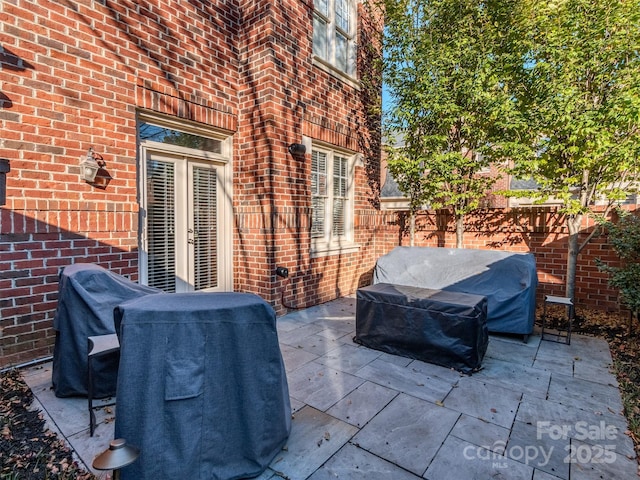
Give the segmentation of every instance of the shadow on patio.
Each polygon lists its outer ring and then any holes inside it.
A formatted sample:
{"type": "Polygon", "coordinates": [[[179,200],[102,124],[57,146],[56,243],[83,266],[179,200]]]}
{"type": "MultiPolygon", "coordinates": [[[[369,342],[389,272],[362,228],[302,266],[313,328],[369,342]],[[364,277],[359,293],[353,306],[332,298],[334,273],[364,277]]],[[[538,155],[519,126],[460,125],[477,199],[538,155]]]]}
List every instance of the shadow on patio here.
{"type": "MultiPolygon", "coordinates": [[[[373,350],[355,344],[355,297],[347,297],[277,318],[280,344],[286,367],[293,412],[292,431],[286,446],[259,479],[319,480],[331,478],[397,480],[426,478],[430,480],[499,478],[535,480],[572,479],[634,479],[637,468],[632,440],[625,434],[627,426],[615,377],[610,371],[611,357],[605,340],[573,334],[571,345],[544,341],[534,334],[525,345],[519,337],[491,335],[482,370],[468,377],[450,369],[373,350]]],[[[113,437],[113,411],[99,411],[99,425],[93,438],[89,437],[86,398],[56,398],[51,387],[51,363],[23,370],[22,374],[38,400],[33,405],[45,412],[50,427],[64,436],[88,470],[95,456],[106,448],[113,437]]],[[[104,472],[98,472],[100,478],[108,478],[104,472]]]]}

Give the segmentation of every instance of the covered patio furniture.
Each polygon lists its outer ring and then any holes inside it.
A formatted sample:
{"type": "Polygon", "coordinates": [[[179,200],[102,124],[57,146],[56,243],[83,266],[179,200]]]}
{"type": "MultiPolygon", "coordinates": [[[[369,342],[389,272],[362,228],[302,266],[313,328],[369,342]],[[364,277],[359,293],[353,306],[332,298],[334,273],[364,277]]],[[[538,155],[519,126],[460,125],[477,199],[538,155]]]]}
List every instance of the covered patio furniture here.
{"type": "Polygon", "coordinates": [[[381,283],[357,289],[356,326],[355,342],[374,349],[455,369],[464,373],[471,373],[479,369],[488,345],[488,334],[486,322],[487,304],[486,297],[464,293],[425,289],[416,287],[381,283]]]}
{"type": "MultiPolygon", "coordinates": [[[[88,396],[88,338],[93,336],[115,334],[113,313],[115,306],[127,300],[161,292],[157,289],[135,283],[122,276],[109,271],[97,265],[88,263],[80,263],[65,267],[59,277],[58,304],[53,323],[56,334],[53,361],[52,381],[56,397],[88,396]]],[[[103,398],[115,395],[118,364],[118,358],[116,354],[94,359],[93,368],[94,398],[103,398]]]]}
{"type": "Polygon", "coordinates": [[[291,411],[287,382],[276,329],[276,316],[272,307],[257,295],[245,293],[198,293],[147,296],[124,303],[117,308],[116,315],[121,344],[115,429],[115,438],[122,438],[142,451],[138,460],[120,471],[122,480],[194,479],[199,478],[232,480],[260,475],[282,448],[288,438],[291,422],[291,411]]]}
{"type": "Polygon", "coordinates": [[[487,325],[489,332],[516,334],[522,334],[525,338],[533,332],[535,316],[537,279],[536,263],[533,254],[492,250],[425,247],[396,247],[392,251],[378,259],[374,271],[373,283],[386,283],[485,296],[487,300],[487,325]]]}

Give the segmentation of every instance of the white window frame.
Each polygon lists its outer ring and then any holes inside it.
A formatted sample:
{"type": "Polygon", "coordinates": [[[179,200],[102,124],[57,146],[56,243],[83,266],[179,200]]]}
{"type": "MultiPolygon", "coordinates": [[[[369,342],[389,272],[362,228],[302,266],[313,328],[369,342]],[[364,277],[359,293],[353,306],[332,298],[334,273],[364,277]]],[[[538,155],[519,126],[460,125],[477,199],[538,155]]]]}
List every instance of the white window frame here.
{"type": "Polygon", "coordinates": [[[356,25],[357,15],[356,0],[318,0],[314,3],[313,26],[313,55],[314,64],[326,70],[332,74],[336,74],[345,81],[350,82],[356,80],[357,65],[356,25]],[[338,35],[344,37],[347,43],[346,64],[344,68],[338,65],[337,52],[337,43],[336,39],[338,35]],[[346,2],[349,21],[347,30],[338,25],[338,20],[335,9],[342,3],[338,2],[346,2]],[[318,38],[324,39],[326,52],[319,52],[318,38]],[[326,26],[326,31],[323,36],[317,27],[321,23],[326,26]]]}
{"type": "MultiPolygon", "coordinates": [[[[314,151],[325,154],[327,160],[326,173],[326,202],[324,206],[324,232],[322,236],[315,237],[311,234],[311,258],[324,256],[351,253],[358,250],[359,246],[354,241],[354,212],[355,182],[355,167],[359,157],[357,153],[314,142],[308,142],[312,158],[314,151]],[[338,158],[343,158],[347,160],[346,198],[344,208],[344,216],[345,222],[343,235],[336,236],[333,231],[334,185],[334,161],[338,158]]],[[[312,197],[315,192],[311,191],[312,197]]],[[[313,213],[311,219],[313,220],[313,213]]]]}

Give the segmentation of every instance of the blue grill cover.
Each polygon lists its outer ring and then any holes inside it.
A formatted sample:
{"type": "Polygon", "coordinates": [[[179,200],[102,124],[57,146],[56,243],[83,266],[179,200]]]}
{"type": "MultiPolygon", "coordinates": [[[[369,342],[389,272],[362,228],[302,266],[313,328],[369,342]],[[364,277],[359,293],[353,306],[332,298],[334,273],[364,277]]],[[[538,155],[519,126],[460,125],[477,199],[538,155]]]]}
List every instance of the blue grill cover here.
{"type": "Polygon", "coordinates": [[[263,472],[285,443],[290,431],[291,410],[285,371],[277,337],[275,313],[269,304],[256,295],[245,293],[186,293],[149,296],[122,304],[116,311],[116,324],[120,326],[121,351],[116,412],[115,435],[140,448],[141,454],[137,461],[121,470],[122,480],[196,479],[227,480],[256,476],[263,472]]]}

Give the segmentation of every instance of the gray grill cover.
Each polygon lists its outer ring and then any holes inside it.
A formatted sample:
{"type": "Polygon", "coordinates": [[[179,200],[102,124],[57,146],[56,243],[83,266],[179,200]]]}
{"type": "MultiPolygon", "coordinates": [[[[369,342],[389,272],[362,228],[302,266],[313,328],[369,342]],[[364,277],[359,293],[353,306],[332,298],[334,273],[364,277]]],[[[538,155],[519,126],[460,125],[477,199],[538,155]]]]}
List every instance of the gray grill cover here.
{"type": "Polygon", "coordinates": [[[468,294],[381,283],[363,288],[357,290],[356,327],[355,341],[371,348],[452,368],[467,374],[479,369],[488,345],[488,335],[486,323],[487,302],[485,297],[468,294]]]}
{"type": "MultiPolygon", "coordinates": [[[[53,323],[56,334],[53,362],[52,379],[55,395],[59,397],[80,396],[87,396],[87,370],[88,336],[111,334],[115,333],[113,312],[116,305],[127,300],[161,291],[154,288],[140,285],[94,264],[80,263],[65,267],[60,275],[57,308],[53,323]]],[[[94,362],[95,384],[94,397],[99,398],[115,395],[117,372],[117,354],[99,359],[94,362]]]]}
{"type": "Polygon", "coordinates": [[[116,412],[115,435],[140,448],[141,454],[137,461],[122,470],[122,480],[197,479],[237,479],[259,475],[282,448],[289,434],[291,422],[291,410],[285,371],[277,337],[275,313],[269,304],[256,295],[245,293],[189,293],[149,296],[122,304],[116,311],[116,325],[120,324],[121,351],[116,412]]]}
{"type": "Polygon", "coordinates": [[[535,316],[537,277],[535,259],[533,255],[491,250],[420,247],[396,247],[389,253],[379,258],[374,271],[373,283],[386,283],[473,294],[487,296],[487,325],[490,332],[508,333],[528,335],[532,333],[535,316]]]}

